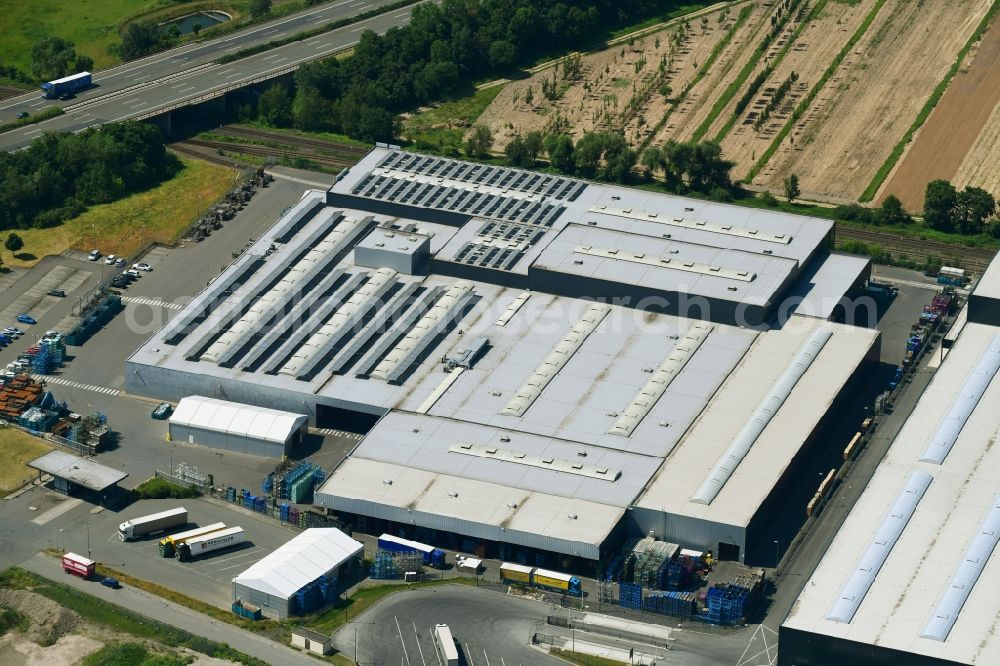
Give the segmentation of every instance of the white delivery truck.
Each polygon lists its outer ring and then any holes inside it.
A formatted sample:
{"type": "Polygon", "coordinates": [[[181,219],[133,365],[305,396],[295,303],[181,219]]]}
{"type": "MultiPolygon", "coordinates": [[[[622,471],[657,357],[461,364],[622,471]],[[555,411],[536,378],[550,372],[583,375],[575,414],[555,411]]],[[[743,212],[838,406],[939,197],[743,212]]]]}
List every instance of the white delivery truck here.
{"type": "Polygon", "coordinates": [[[119,525],[119,536],[122,541],[130,541],[151,534],[186,525],[188,521],[187,511],[183,506],[154,514],[128,520],[119,525]]]}
{"type": "Polygon", "coordinates": [[[179,545],[176,550],[177,557],[182,561],[188,561],[192,559],[209,553],[238,545],[246,541],[245,531],[240,527],[233,527],[214,532],[203,536],[188,540],[184,543],[179,545]]]}
{"type": "Polygon", "coordinates": [[[437,654],[440,663],[446,666],[459,666],[459,656],[455,641],[451,632],[448,626],[444,624],[437,624],[434,629],[434,644],[437,654]]]}

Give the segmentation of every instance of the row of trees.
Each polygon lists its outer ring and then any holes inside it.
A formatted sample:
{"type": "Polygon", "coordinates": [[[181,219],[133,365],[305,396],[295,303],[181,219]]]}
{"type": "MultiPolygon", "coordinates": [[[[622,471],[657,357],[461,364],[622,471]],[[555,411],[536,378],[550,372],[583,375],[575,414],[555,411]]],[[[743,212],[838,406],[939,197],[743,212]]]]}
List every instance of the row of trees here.
{"type": "Polygon", "coordinates": [[[716,198],[728,199],[733,186],[730,172],[735,163],[724,158],[720,146],[716,143],[708,141],[698,142],[679,142],[670,139],[662,147],[650,146],[643,151],[640,162],[650,175],[662,174],[667,189],[676,193],[682,193],[688,190],[709,194],[716,198]]]}
{"type": "Polygon", "coordinates": [[[28,149],[12,153],[0,153],[0,228],[49,227],[82,212],[88,205],[113,201],[131,192],[157,184],[175,173],[179,165],[178,161],[166,151],[160,130],[151,124],[127,122],[107,125],[76,134],[68,133],[49,133],[34,141],[28,149]]]}
{"type": "Polygon", "coordinates": [[[77,54],[73,42],[57,37],[46,37],[34,43],[31,50],[32,74],[40,81],[49,81],[60,78],[73,73],[93,69],[93,61],[89,56],[77,54]]]}
{"type": "Polygon", "coordinates": [[[947,180],[934,180],[926,185],[924,207],[924,223],[934,229],[968,235],[974,235],[987,232],[1000,236],[1000,223],[994,219],[997,212],[997,203],[992,194],[982,188],[969,186],[959,191],[947,180]]]}
{"type": "Polygon", "coordinates": [[[296,74],[291,117],[283,119],[303,129],[337,131],[364,140],[390,140],[396,132],[395,114],[459,91],[467,82],[509,71],[512,66],[542,52],[559,52],[579,48],[580,40],[602,27],[664,10],[664,3],[651,0],[446,0],[439,4],[423,3],[415,6],[410,24],[380,36],[365,30],[351,57],[341,60],[334,58],[303,64],[296,74]]]}

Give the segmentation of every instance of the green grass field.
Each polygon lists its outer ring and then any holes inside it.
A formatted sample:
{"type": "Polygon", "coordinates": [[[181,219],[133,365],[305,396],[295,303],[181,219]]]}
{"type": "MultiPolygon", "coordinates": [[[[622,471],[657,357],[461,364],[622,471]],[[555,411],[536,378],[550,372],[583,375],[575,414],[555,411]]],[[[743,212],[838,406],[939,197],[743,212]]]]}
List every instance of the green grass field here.
{"type": "Polygon", "coordinates": [[[435,107],[417,112],[403,121],[403,137],[413,142],[418,150],[422,149],[441,150],[446,147],[461,148],[465,131],[469,128],[501,91],[504,86],[494,86],[476,91],[470,95],[443,102],[435,107]]]}
{"type": "Polygon", "coordinates": [[[26,463],[52,450],[53,446],[40,439],[24,433],[14,428],[6,427],[0,429],[0,451],[8,462],[0,470],[0,492],[5,494],[22,486],[33,477],[37,476],[37,472],[28,467],[26,463]]]}
{"type": "MultiPolygon", "coordinates": [[[[90,250],[96,247],[106,254],[133,256],[146,242],[153,241],[168,244],[175,242],[181,233],[234,184],[234,170],[200,160],[181,157],[183,169],[171,179],[152,189],[136,193],[114,202],[91,207],[81,215],[55,228],[16,230],[24,242],[24,248],[15,261],[8,252],[3,255],[4,264],[28,268],[45,256],[59,254],[71,247],[90,250]]],[[[11,230],[0,230],[4,238],[11,230]]]]}

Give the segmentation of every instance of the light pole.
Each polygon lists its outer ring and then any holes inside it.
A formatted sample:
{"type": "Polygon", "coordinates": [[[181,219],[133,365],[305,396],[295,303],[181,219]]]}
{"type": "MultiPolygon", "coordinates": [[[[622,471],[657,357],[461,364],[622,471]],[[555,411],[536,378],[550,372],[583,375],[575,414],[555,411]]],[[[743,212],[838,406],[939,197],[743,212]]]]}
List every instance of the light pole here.
{"type": "Polygon", "coordinates": [[[774,540],[775,548],[775,552],[776,556],[775,561],[775,566],[776,572],[780,561],[779,556],[779,542],[778,540],[774,540]]]}
{"type": "Polygon", "coordinates": [[[65,537],[64,532],[62,528],[61,527],[58,531],[60,536],[61,543],[62,553],[65,554],[65,537]]]}
{"type": "Polygon", "coordinates": [[[92,558],[91,544],[90,539],[90,533],[89,528],[91,523],[88,521],[86,522],[87,528],[87,534],[88,554],[88,558],[92,558]]]}

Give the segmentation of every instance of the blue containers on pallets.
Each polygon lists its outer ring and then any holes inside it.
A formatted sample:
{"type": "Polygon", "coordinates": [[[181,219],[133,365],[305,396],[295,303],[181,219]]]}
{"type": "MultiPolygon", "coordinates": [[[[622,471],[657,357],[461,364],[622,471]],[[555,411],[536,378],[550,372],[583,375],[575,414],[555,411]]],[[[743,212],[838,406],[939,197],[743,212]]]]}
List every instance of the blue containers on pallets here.
{"type": "Polygon", "coordinates": [[[332,604],[337,599],[337,579],[325,576],[320,577],[299,589],[293,596],[292,612],[302,615],[318,611],[332,604]]]}
{"type": "Polygon", "coordinates": [[[652,592],[644,599],[644,609],[648,611],[689,620],[694,617],[696,608],[696,595],[690,592],[665,591],[661,592],[652,592]]]}
{"type": "Polygon", "coordinates": [[[620,606],[624,608],[635,610],[641,610],[643,606],[643,602],[642,588],[641,584],[621,583],[619,586],[620,606]]]}
{"type": "Polygon", "coordinates": [[[374,579],[394,579],[399,577],[398,571],[395,564],[395,561],[391,553],[383,551],[378,551],[370,569],[370,576],[374,579]]]}
{"type": "Polygon", "coordinates": [[[747,605],[750,595],[750,590],[742,586],[731,584],[713,587],[708,590],[706,600],[707,610],[699,618],[711,624],[722,625],[732,625],[740,623],[745,615],[747,605]]]}

